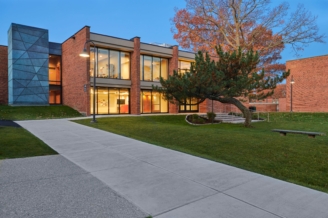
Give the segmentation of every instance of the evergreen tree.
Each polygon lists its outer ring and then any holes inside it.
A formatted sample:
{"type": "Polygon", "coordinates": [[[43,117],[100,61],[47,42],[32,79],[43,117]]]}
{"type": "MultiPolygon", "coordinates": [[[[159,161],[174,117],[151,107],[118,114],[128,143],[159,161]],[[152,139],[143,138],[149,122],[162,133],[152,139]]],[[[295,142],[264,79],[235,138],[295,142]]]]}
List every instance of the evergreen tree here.
{"type": "Polygon", "coordinates": [[[200,50],[195,57],[195,62],[191,64],[190,72],[182,74],[175,71],[172,76],[169,76],[167,80],[162,79],[160,80],[162,87],[152,87],[163,94],[164,98],[173,103],[177,103],[184,104],[188,98],[197,98],[197,104],[199,104],[207,99],[218,101],[222,103],[229,103],[235,105],[243,114],[245,118],[244,126],[251,127],[251,112],[240,102],[244,99],[250,98],[263,99],[273,94],[277,84],[283,81],[289,75],[289,71],[273,77],[265,76],[264,70],[256,71],[257,65],[260,61],[258,53],[252,50],[248,51],[244,51],[240,48],[231,52],[224,52],[220,46],[215,49],[218,56],[218,61],[211,60],[208,53],[203,54],[200,50]],[[256,95],[252,94],[256,91],[256,95]]]}

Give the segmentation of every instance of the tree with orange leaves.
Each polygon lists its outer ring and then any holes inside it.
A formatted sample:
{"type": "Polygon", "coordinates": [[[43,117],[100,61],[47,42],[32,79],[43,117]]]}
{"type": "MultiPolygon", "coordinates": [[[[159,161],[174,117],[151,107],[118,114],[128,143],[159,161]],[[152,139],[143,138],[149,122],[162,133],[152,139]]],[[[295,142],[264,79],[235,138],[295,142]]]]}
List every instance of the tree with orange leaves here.
{"type": "Polygon", "coordinates": [[[315,17],[300,4],[295,12],[288,16],[289,6],[286,2],[282,3],[276,7],[270,8],[270,0],[186,0],[186,8],[177,10],[173,19],[174,29],[173,27],[174,37],[183,48],[196,51],[205,51],[214,56],[216,56],[215,47],[219,45],[226,51],[231,51],[236,50],[241,47],[244,51],[252,49],[258,52],[260,56],[259,68],[264,68],[266,73],[280,73],[285,69],[285,65],[277,62],[281,59],[281,53],[287,44],[291,45],[296,53],[304,48],[304,46],[312,42],[323,42],[324,35],[320,35],[315,17]]]}

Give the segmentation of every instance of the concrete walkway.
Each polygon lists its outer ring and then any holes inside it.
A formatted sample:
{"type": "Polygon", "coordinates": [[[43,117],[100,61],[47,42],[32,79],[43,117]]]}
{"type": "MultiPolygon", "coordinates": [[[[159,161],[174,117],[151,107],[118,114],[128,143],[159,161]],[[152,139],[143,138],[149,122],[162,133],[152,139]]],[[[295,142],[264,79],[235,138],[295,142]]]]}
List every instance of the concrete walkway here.
{"type": "Polygon", "coordinates": [[[239,217],[248,218],[274,218],[281,217],[298,218],[319,217],[328,218],[328,194],[303,187],[233,167],[185,154],[110,133],[74,123],[66,120],[43,120],[41,121],[20,121],[19,124],[38,137],[59,153],[101,181],[120,195],[138,207],[143,211],[157,218],[197,218],[201,217],[212,218],[224,217],[233,218],[239,217]]]}

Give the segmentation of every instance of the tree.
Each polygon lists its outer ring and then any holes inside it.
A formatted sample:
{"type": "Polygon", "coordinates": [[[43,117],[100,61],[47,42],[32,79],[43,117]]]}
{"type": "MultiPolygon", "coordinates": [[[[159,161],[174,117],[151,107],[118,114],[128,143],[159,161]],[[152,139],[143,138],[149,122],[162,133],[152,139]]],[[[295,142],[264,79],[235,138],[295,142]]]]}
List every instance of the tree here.
{"type": "Polygon", "coordinates": [[[268,74],[279,73],[285,69],[285,65],[277,62],[281,59],[280,54],[283,50],[286,44],[290,44],[297,54],[305,46],[312,42],[323,42],[324,35],[320,35],[316,22],[316,17],[306,10],[303,5],[299,5],[296,11],[288,17],[289,5],[285,2],[271,9],[270,7],[270,0],[186,0],[186,9],[177,10],[173,19],[174,29],[173,27],[174,37],[182,48],[193,50],[195,52],[200,50],[209,52],[212,55],[216,55],[215,50],[215,46],[220,45],[224,51],[231,51],[236,50],[240,47],[244,50],[250,50],[251,48],[259,53],[260,57],[259,67],[264,69],[268,74]]]}
{"type": "Polygon", "coordinates": [[[197,105],[207,99],[218,101],[222,103],[229,103],[235,105],[243,114],[245,118],[244,126],[251,127],[251,112],[241,102],[240,98],[245,98],[253,95],[253,91],[257,90],[256,99],[262,99],[271,96],[276,85],[289,75],[289,71],[273,77],[266,77],[263,69],[257,72],[257,65],[260,61],[258,52],[248,51],[244,51],[240,48],[231,52],[224,52],[220,46],[216,50],[218,58],[217,62],[211,59],[209,53],[203,54],[200,50],[195,57],[195,62],[191,64],[190,72],[183,74],[174,71],[173,75],[166,80],[160,79],[162,87],[153,87],[153,89],[163,93],[164,98],[171,102],[183,104],[189,98],[194,98],[198,99],[197,105]]]}

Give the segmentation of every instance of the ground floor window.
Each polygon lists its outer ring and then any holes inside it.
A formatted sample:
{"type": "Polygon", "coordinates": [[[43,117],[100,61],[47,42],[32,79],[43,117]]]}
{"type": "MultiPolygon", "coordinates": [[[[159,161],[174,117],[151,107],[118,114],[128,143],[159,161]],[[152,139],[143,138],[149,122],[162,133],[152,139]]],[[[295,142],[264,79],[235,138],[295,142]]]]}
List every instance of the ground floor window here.
{"type": "MultiPolygon", "coordinates": [[[[96,114],[128,114],[129,112],[129,89],[119,88],[97,87],[96,88],[96,94],[95,92],[96,104],[95,106],[96,110],[96,114]]],[[[93,99],[94,95],[93,91],[93,87],[91,87],[90,96],[91,114],[93,114],[93,99]]]]}
{"type": "Polygon", "coordinates": [[[54,85],[50,85],[49,88],[49,104],[61,104],[61,86],[54,85]]]}
{"type": "Polygon", "coordinates": [[[193,98],[188,98],[187,100],[186,98],[186,103],[184,104],[180,104],[179,107],[179,112],[198,112],[199,110],[197,102],[197,99],[193,98]]]}
{"type": "Polygon", "coordinates": [[[167,113],[168,111],[168,101],[163,99],[162,95],[158,92],[157,92],[150,90],[141,90],[140,95],[140,112],[143,113],[167,113]]]}

